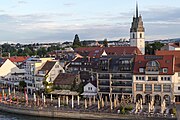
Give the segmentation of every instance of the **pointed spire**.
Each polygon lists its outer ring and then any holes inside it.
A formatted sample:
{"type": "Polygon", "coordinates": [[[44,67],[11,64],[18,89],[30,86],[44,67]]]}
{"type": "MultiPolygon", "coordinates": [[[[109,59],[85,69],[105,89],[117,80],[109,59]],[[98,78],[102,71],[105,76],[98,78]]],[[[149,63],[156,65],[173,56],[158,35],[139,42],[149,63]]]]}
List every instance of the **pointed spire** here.
{"type": "Polygon", "coordinates": [[[138,2],[136,0],[136,18],[138,18],[138,2]]]}

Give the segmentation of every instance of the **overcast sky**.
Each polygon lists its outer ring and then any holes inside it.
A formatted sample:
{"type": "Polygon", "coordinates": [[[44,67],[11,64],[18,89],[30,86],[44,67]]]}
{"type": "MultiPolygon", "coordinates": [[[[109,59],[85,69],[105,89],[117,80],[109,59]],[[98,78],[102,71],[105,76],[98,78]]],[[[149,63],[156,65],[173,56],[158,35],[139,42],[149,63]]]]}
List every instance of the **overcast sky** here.
{"type": "MultiPolygon", "coordinates": [[[[89,40],[93,39],[100,40],[106,38],[109,40],[117,40],[121,38],[125,38],[129,39],[129,30],[132,20],[132,18],[135,13],[135,8],[136,0],[0,0],[0,43],[6,42],[11,43],[26,43],[49,42],[55,42],[72,41],[75,34],[78,34],[81,40],[89,40]]],[[[139,13],[142,15],[146,31],[145,36],[147,41],[148,40],[170,38],[176,38],[180,37],[180,0],[138,0],[139,6],[139,13]]]]}

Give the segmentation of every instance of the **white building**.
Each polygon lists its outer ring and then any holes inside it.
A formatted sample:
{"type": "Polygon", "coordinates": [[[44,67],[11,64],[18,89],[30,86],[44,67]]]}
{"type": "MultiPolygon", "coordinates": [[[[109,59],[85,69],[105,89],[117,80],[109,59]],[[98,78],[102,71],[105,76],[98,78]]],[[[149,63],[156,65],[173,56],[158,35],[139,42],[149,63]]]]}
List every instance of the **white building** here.
{"type": "Polygon", "coordinates": [[[42,68],[38,70],[37,74],[35,76],[35,84],[36,90],[43,89],[44,89],[43,82],[43,81],[47,81],[49,83],[53,83],[53,82],[55,79],[59,74],[59,73],[63,73],[65,72],[63,68],[61,66],[58,61],[54,60],[48,60],[42,67],[42,68]]]}
{"type": "Polygon", "coordinates": [[[25,66],[26,73],[25,75],[26,79],[25,81],[27,85],[27,92],[32,94],[33,92],[34,90],[35,92],[35,76],[37,73],[39,69],[42,69],[40,68],[44,65],[42,64],[45,64],[47,60],[52,60],[52,58],[36,58],[32,57],[26,60],[26,68],[25,66]]]}
{"type": "Polygon", "coordinates": [[[80,95],[83,95],[85,97],[92,97],[97,95],[97,91],[96,82],[94,83],[91,82],[87,83],[84,87],[84,92],[80,95]]]}

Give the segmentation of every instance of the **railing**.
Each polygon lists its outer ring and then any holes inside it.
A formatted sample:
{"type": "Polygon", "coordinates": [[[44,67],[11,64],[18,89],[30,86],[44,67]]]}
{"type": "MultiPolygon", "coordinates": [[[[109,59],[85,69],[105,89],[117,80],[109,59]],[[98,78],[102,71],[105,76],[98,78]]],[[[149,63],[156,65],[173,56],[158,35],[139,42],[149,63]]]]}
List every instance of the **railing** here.
{"type": "Polygon", "coordinates": [[[132,93],[132,91],[128,91],[120,90],[112,90],[113,93],[132,93]]]}
{"type": "Polygon", "coordinates": [[[132,84],[123,84],[117,83],[113,83],[112,86],[132,86],[132,84]]]}
{"type": "Polygon", "coordinates": [[[125,80],[128,79],[132,79],[132,77],[112,77],[111,79],[119,80],[118,79],[120,80],[125,79],[125,80]]]}
{"type": "Polygon", "coordinates": [[[108,76],[99,76],[98,79],[110,79],[110,77],[108,76]]]}
{"type": "Polygon", "coordinates": [[[106,83],[99,83],[99,85],[106,86],[110,86],[110,83],[108,82],[106,83]]]}

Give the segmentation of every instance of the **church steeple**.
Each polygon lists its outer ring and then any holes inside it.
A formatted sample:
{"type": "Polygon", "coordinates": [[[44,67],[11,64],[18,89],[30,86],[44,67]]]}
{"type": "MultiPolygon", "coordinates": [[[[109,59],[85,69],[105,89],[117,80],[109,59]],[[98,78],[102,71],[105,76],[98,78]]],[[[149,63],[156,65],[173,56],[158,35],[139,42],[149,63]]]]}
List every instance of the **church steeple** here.
{"type": "Polygon", "coordinates": [[[135,17],[133,17],[133,21],[130,29],[130,32],[144,32],[145,30],[143,26],[142,16],[140,15],[139,17],[138,4],[136,1],[136,8],[135,13],[135,17]]]}
{"type": "Polygon", "coordinates": [[[139,49],[142,53],[143,54],[145,53],[145,49],[144,34],[145,30],[143,24],[142,17],[143,16],[139,15],[138,7],[138,3],[136,1],[135,16],[133,17],[133,21],[131,25],[130,32],[130,46],[135,46],[139,48],[139,49]]]}
{"type": "Polygon", "coordinates": [[[140,17],[138,15],[138,2],[136,0],[136,18],[140,17]]]}

